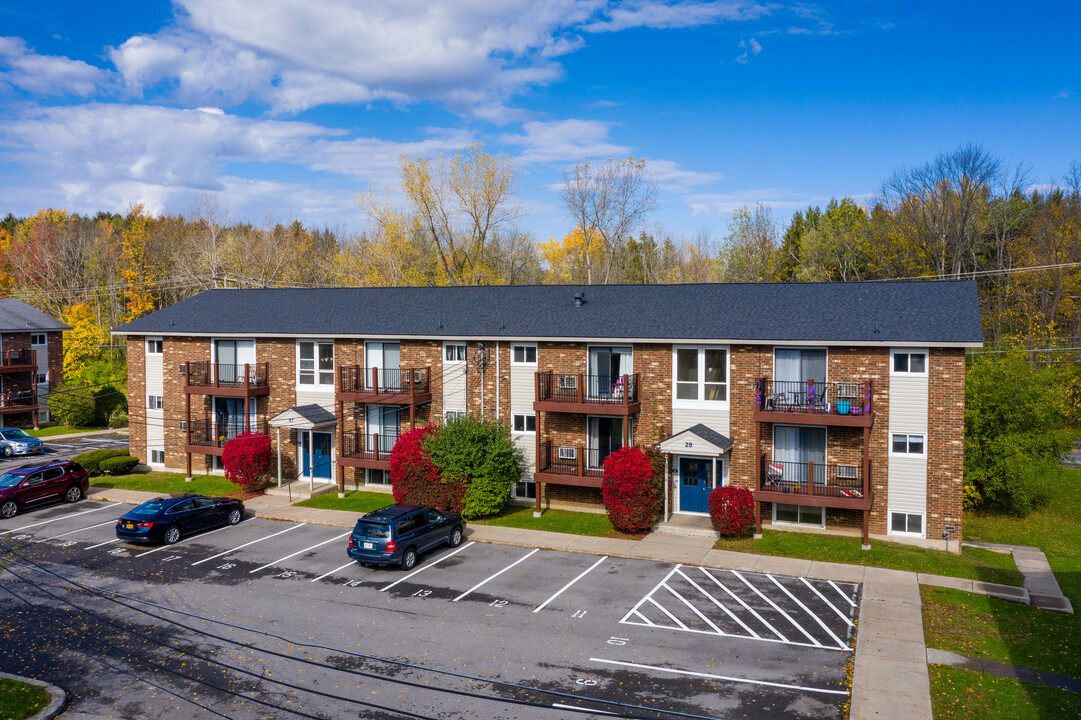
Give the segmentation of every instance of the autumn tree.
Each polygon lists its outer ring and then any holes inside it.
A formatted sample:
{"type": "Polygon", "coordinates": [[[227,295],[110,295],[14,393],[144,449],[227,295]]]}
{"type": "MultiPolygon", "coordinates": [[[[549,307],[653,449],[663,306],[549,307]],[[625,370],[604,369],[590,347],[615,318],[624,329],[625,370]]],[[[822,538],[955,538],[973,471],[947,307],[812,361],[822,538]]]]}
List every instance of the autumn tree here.
{"type": "Polygon", "coordinates": [[[122,253],[122,269],[121,274],[125,282],[125,290],[127,322],[153,311],[155,304],[155,298],[153,292],[155,281],[149,259],[148,240],[148,227],[149,219],[141,205],[132,206],[128,219],[128,228],[123,232],[122,253]]]}
{"type": "Polygon", "coordinates": [[[89,362],[100,357],[108,341],[108,333],[98,322],[96,315],[90,304],[84,302],[71,306],[61,318],[73,329],[63,333],[64,350],[63,365],[64,376],[71,382],[80,377],[89,362]]]}
{"type": "MultiPolygon", "coordinates": [[[[866,279],[869,262],[869,246],[866,239],[868,227],[866,212],[849,197],[840,200],[832,199],[824,211],[815,210],[815,222],[801,235],[799,251],[800,263],[794,277],[800,281],[855,281],[866,279]]],[[[782,249],[781,258],[785,257],[782,249]]]]}
{"type": "Polygon", "coordinates": [[[722,276],[725,282],[771,282],[775,275],[774,267],[777,259],[778,243],[778,230],[769,207],[758,202],[753,210],[746,206],[736,210],[729,223],[729,232],[719,258],[722,276]]]}
{"type": "Polygon", "coordinates": [[[657,206],[657,184],[649,173],[644,160],[632,157],[617,160],[610,156],[603,164],[594,165],[586,161],[563,173],[562,202],[576,229],[580,230],[590,242],[583,244],[580,261],[585,268],[585,282],[591,284],[595,282],[607,283],[611,281],[626,243],[641,226],[657,206]],[[599,242],[601,251],[599,261],[591,243],[594,238],[599,242]]]}

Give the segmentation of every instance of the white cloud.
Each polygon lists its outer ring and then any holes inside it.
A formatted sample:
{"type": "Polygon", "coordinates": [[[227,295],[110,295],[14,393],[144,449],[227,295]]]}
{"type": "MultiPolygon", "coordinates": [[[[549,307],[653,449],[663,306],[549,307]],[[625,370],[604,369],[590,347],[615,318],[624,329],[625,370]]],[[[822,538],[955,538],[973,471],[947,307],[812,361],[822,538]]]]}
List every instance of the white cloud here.
{"type": "Polygon", "coordinates": [[[723,173],[691,171],[680,168],[676,162],[667,160],[646,160],[646,166],[648,171],[658,183],[661,189],[676,192],[686,191],[687,188],[717,182],[724,178],[723,173]]]}
{"type": "Polygon", "coordinates": [[[524,147],[518,161],[525,165],[558,161],[579,162],[588,159],[629,153],[629,148],[611,143],[608,139],[609,122],[570,119],[555,121],[531,121],[523,124],[524,135],[503,135],[500,140],[506,144],[524,147]]]}
{"type": "Polygon", "coordinates": [[[616,4],[602,12],[603,19],[594,20],[583,27],[585,32],[613,32],[637,27],[664,28],[679,28],[694,27],[728,21],[743,21],[755,19],[770,14],[772,8],[763,4],[742,0],[718,0],[714,2],[685,2],[675,1],[657,2],[653,0],[634,0],[616,4]]]}
{"type": "Polygon", "coordinates": [[[756,39],[752,38],[747,41],[740,41],[737,46],[745,51],[735,58],[736,62],[742,64],[747,64],[749,55],[757,55],[763,50],[761,45],[756,39]]]}
{"type": "Polygon", "coordinates": [[[80,61],[60,56],[38,55],[19,37],[0,37],[0,86],[7,84],[41,95],[52,96],[74,95],[88,97],[109,84],[112,74],[108,71],[80,61]]]}
{"type": "MultiPolygon", "coordinates": [[[[821,205],[829,202],[832,196],[797,192],[785,189],[767,188],[723,193],[697,193],[686,196],[684,200],[691,209],[694,216],[705,216],[726,215],[745,206],[754,206],[758,201],[771,208],[792,210],[805,208],[809,205],[821,205]]],[[[856,200],[871,196],[866,195],[848,195],[856,200]]]]}

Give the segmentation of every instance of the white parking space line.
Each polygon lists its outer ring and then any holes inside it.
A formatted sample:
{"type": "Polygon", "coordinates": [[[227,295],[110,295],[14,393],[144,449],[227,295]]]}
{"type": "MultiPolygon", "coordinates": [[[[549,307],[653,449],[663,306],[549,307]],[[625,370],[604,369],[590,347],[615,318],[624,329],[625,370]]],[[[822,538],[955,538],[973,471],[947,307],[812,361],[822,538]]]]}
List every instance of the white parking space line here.
{"type": "Polygon", "coordinates": [[[712,580],[715,584],[726,592],[768,629],[778,636],[784,642],[790,642],[784,634],[774,627],[730,589],[721,582],[704,568],[699,568],[704,574],[712,580]]]}
{"type": "Polygon", "coordinates": [[[198,565],[223,556],[267,539],[269,539],[293,530],[297,529],[306,525],[306,523],[299,523],[279,532],[254,540],[231,549],[217,554],[196,562],[192,563],[192,566],[198,565]]]}
{"type": "Polygon", "coordinates": [[[457,597],[451,601],[456,603],[487,583],[530,557],[535,553],[539,552],[539,548],[533,550],[518,560],[482,581],[457,597]]]}
{"type": "Polygon", "coordinates": [[[673,674],[719,680],[729,682],[751,684],[760,686],[836,695],[849,695],[849,691],[820,688],[816,688],[798,685],[711,674],[645,664],[590,657],[590,661],[600,663],[673,674]]]}
{"type": "Polygon", "coordinates": [[[316,582],[355,564],[355,561],[351,561],[320,576],[311,580],[311,582],[316,582]]]}
{"type": "Polygon", "coordinates": [[[816,646],[823,647],[821,643],[808,632],[787,613],[778,606],[769,598],[743,577],[738,571],[732,570],[731,573],[742,581],[748,587],[775,610],[784,617],[816,646]]]}
{"type": "Polygon", "coordinates": [[[71,449],[77,446],[67,444],[55,443],[46,441],[48,446],[54,448],[62,448],[71,449]]]}
{"type": "Polygon", "coordinates": [[[391,583],[380,589],[380,592],[385,592],[398,584],[413,577],[421,572],[430,568],[451,557],[474,544],[471,540],[470,542],[462,546],[450,553],[426,565],[391,583]]]}
{"type": "Polygon", "coordinates": [[[176,546],[190,539],[194,539],[221,532],[230,528],[236,528],[236,526],[247,521],[242,519],[237,525],[225,525],[224,528],[219,528],[208,533],[200,533],[197,535],[189,535],[186,537],[182,537],[180,542],[170,545],[166,545],[142,552],[134,557],[141,558],[145,555],[149,555],[153,552],[160,552],[176,546]]]}
{"type": "Polygon", "coordinates": [[[813,612],[803,603],[797,598],[772,575],[767,574],[771,581],[818,624],[843,650],[850,650],[852,649],[834,633],[821,619],[817,614],[813,612]]]}
{"type": "Polygon", "coordinates": [[[111,504],[72,514],[54,518],[0,533],[0,535],[17,533],[23,530],[58,521],[91,513],[118,505],[121,503],[111,503],[111,504]]]}
{"type": "Polygon", "coordinates": [[[609,556],[602,556],[602,557],[555,593],[536,608],[532,613],[537,613],[558,597],[582,578],[602,563],[609,556]]]}
{"type": "Polygon", "coordinates": [[[37,541],[35,542],[45,542],[56,539],[87,530],[113,524],[117,521],[111,520],[94,525],[81,528],[63,533],[52,537],[37,541]]]}
{"type": "Polygon", "coordinates": [[[270,563],[264,565],[248,572],[251,574],[273,567],[279,563],[308,551],[325,545],[345,537],[351,534],[351,530],[314,545],[297,551],[270,563]]]}
{"type": "Polygon", "coordinates": [[[849,605],[849,606],[855,608],[857,604],[851,600],[851,599],[831,580],[827,582],[830,586],[834,588],[849,605]]]}
{"type": "Polygon", "coordinates": [[[804,584],[808,587],[850,627],[855,624],[847,617],[812,584],[805,579],[807,578],[800,577],[804,584]]]}
{"type": "Polygon", "coordinates": [[[105,545],[112,544],[120,541],[119,537],[111,540],[93,545],[86,548],[87,550],[96,548],[101,547],[105,545]]]}
{"type": "Polygon", "coordinates": [[[551,707],[556,708],[573,710],[582,713],[608,715],[616,715],[616,713],[608,711],[599,710],[560,703],[553,703],[551,707]]]}

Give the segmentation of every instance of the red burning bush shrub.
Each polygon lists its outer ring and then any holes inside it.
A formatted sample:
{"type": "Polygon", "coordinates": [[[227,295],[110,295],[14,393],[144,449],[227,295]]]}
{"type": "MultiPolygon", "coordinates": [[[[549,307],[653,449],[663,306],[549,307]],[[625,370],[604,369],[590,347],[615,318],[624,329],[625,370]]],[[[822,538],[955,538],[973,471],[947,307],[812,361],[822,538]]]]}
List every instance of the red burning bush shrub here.
{"type": "Polygon", "coordinates": [[[439,428],[424,427],[402,434],[392,450],[389,460],[390,474],[395,502],[432,506],[442,511],[460,513],[464,506],[466,485],[463,481],[443,480],[439,469],[432,461],[424,445],[425,438],[437,432],[439,428]]]}
{"type": "Polygon", "coordinates": [[[753,494],[749,489],[730,486],[718,486],[710,492],[708,499],[710,517],[715,530],[723,537],[735,537],[743,535],[749,532],[755,523],[753,494]]]}
{"type": "Polygon", "coordinates": [[[246,432],[240,434],[224,446],[222,453],[222,461],[227,479],[250,492],[257,492],[263,490],[269,482],[274,459],[270,438],[260,433],[246,432]]]}
{"type": "Polygon", "coordinates": [[[625,447],[611,454],[604,460],[604,473],[602,485],[602,494],[605,508],[612,526],[623,533],[640,533],[650,529],[658,516],[658,487],[649,458],[638,447],[625,447]]]}

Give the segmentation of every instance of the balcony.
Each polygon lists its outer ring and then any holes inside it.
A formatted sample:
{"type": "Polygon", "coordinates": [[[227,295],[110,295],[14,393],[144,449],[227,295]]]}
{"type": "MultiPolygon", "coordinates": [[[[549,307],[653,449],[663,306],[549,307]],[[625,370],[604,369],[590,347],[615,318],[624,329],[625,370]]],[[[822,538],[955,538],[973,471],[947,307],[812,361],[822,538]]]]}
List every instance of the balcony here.
{"type": "Polygon", "coordinates": [[[549,440],[540,445],[537,461],[537,470],[534,476],[535,482],[552,484],[600,488],[603,480],[603,459],[608,455],[597,449],[585,448],[581,446],[554,445],[549,440]]]}
{"type": "Polygon", "coordinates": [[[269,435],[269,427],[265,419],[259,419],[251,423],[250,430],[246,429],[242,418],[220,423],[215,420],[194,420],[189,423],[185,447],[185,452],[190,453],[221,456],[226,443],[247,431],[269,435]]]}
{"type": "Polygon", "coordinates": [[[760,457],[758,472],[758,486],[754,494],[756,501],[868,511],[873,503],[873,493],[870,477],[870,460],[864,466],[768,461],[763,453],[760,457]]]}
{"type": "Polygon", "coordinates": [[[342,450],[337,463],[342,466],[389,470],[389,457],[398,439],[398,435],[381,435],[377,433],[368,434],[357,431],[342,432],[341,441],[342,450]]]}
{"type": "Polygon", "coordinates": [[[368,368],[357,366],[338,366],[338,401],[394,405],[415,405],[431,401],[432,396],[430,384],[431,368],[368,368]]]}
{"type": "Polygon", "coordinates": [[[269,363],[259,363],[238,365],[196,361],[184,363],[183,369],[186,379],[185,393],[193,394],[202,394],[231,397],[250,397],[269,394],[269,363]]]}
{"type": "Polygon", "coordinates": [[[39,408],[37,394],[33,391],[14,392],[7,391],[0,394],[0,415],[5,415],[34,412],[35,413],[39,408]]]}
{"type": "Polygon", "coordinates": [[[641,407],[639,396],[640,374],[608,375],[561,374],[548,370],[535,373],[535,396],[534,409],[538,411],[620,416],[628,416],[639,412],[641,407]]]}
{"type": "Polygon", "coordinates": [[[762,378],[755,385],[755,398],[754,421],[764,422],[870,428],[873,423],[873,382],[834,382],[828,383],[777,381],[762,378]]]}
{"type": "Polygon", "coordinates": [[[36,351],[32,349],[24,349],[20,350],[10,350],[0,354],[0,373],[37,372],[37,368],[36,351]]]}

